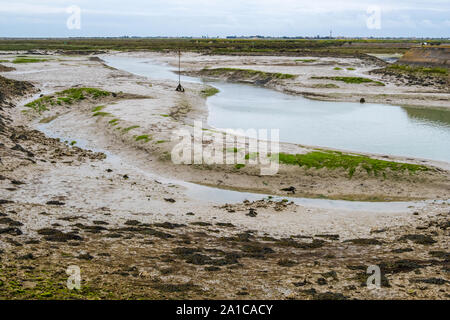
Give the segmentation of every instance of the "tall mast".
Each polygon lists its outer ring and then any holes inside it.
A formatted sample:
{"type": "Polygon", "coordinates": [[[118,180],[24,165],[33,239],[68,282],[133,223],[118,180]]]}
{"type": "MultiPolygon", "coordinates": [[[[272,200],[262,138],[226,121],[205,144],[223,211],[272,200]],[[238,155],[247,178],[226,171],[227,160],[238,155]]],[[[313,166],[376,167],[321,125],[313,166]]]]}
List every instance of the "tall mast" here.
{"type": "Polygon", "coordinates": [[[180,63],[181,57],[181,51],[180,48],[178,54],[179,52],[179,85],[181,85],[181,61],[180,63]]]}

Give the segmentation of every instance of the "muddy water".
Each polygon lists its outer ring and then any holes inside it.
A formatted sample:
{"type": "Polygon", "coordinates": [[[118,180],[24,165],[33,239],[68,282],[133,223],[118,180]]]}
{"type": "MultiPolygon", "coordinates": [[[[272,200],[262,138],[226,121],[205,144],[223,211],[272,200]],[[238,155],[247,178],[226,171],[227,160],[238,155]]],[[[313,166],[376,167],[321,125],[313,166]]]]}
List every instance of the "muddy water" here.
{"type": "MultiPolygon", "coordinates": [[[[292,96],[272,90],[251,85],[213,81],[206,81],[220,90],[215,96],[208,98],[209,115],[208,124],[217,128],[245,129],[253,128],[280,129],[280,141],[309,145],[372,153],[422,158],[450,162],[450,111],[412,108],[380,104],[316,101],[297,96],[292,96]]],[[[167,79],[177,81],[179,76],[172,72],[173,68],[149,59],[109,57],[101,57],[111,66],[154,79],[167,79]]],[[[182,76],[181,80],[187,82],[203,82],[200,78],[182,76]]]]}

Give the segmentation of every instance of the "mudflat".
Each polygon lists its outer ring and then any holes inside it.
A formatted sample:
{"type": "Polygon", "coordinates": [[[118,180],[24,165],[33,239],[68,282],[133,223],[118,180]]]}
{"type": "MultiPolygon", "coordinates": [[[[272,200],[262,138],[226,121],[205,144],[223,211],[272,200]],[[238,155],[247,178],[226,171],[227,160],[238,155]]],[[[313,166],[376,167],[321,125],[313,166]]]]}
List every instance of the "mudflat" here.
{"type": "MultiPolygon", "coordinates": [[[[374,164],[393,162],[377,174],[357,165],[349,176],[348,167],[307,168],[284,161],[275,176],[261,176],[257,166],[211,165],[174,165],[170,156],[175,143],[171,138],[175,130],[183,129],[192,132],[194,120],[206,121],[206,85],[186,82],[184,93],[175,92],[176,81],[153,80],[109,67],[100,58],[51,54],[34,63],[1,63],[13,68],[1,73],[10,89],[2,93],[0,163],[0,179],[1,297],[8,298],[268,298],[276,299],[419,298],[448,298],[448,228],[450,177],[447,163],[419,159],[348,154],[344,151],[283,143],[279,153],[302,155],[319,152],[372,159],[374,164]],[[66,288],[66,267],[77,264],[82,271],[82,291],[71,291],[66,288]],[[365,287],[368,265],[379,265],[383,272],[382,289],[371,290],[365,287]],[[343,206],[341,200],[388,201],[409,201],[402,204],[370,205],[353,202],[343,206]],[[227,200],[233,191],[252,192],[254,199],[236,202],[227,200]],[[292,201],[297,196],[324,200],[308,204],[292,201]],[[396,164],[406,167],[398,171],[396,164]]],[[[309,57],[306,62],[288,57],[210,56],[191,53],[185,56],[184,73],[201,74],[226,80],[255,82],[280,91],[333,101],[353,101],[363,96],[366,101],[448,108],[448,93],[445,89],[410,86],[367,74],[374,66],[367,61],[354,58],[309,57]],[[352,77],[371,78],[373,82],[353,83],[322,77],[342,77],[343,70],[328,71],[336,63],[351,69],[352,77]],[[260,71],[250,74],[232,69],[248,69],[260,71]],[[215,74],[210,70],[220,68],[222,72],[215,74]]],[[[176,65],[176,57],[172,54],[110,52],[114,55],[147,58],[176,65]]],[[[206,127],[201,143],[206,146],[215,129],[206,127]]],[[[0,59],[12,59],[12,55],[4,54],[0,59]]]]}

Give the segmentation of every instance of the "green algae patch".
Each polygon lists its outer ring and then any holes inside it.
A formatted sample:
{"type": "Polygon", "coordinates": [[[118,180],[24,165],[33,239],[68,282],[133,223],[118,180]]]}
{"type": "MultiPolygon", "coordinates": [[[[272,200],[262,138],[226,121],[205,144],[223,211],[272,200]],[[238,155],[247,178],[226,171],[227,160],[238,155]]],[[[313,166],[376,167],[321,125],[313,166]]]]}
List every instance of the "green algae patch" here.
{"type": "Polygon", "coordinates": [[[103,112],[99,111],[101,112],[96,112],[92,115],[95,117],[101,117],[110,116],[114,116],[110,113],[106,112],[103,112]]]}
{"type": "Polygon", "coordinates": [[[128,131],[141,127],[138,125],[134,125],[123,129],[124,132],[128,132],[128,131]]]}
{"type": "Polygon", "coordinates": [[[11,62],[15,64],[30,63],[34,63],[45,62],[49,60],[47,59],[29,58],[27,58],[29,57],[18,57],[11,62]]]}
{"type": "Polygon", "coordinates": [[[220,91],[217,88],[213,87],[209,87],[205,89],[204,88],[201,92],[201,95],[205,98],[212,96],[218,93],[220,91]]]}
{"type": "Polygon", "coordinates": [[[315,76],[310,78],[312,79],[325,79],[329,80],[340,81],[350,84],[354,84],[371,83],[382,86],[386,85],[380,81],[376,81],[368,78],[360,77],[347,77],[339,76],[333,77],[323,76],[319,77],[315,76]]]}
{"type": "Polygon", "coordinates": [[[146,135],[142,135],[135,137],[135,140],[138,141],[148,142],[152,139],[151,138],[147,133],[146,135]]]}
{"type": "Polygon", "coordinates": [[[242,79],[255,79],[264,80],[268,81],[274,79],[289,79],[297,77],[292,74],[266,72],[262,71],[249,69],[231,68],[216,68],[212,69],[206,68],[200,71],[202,72],[200,73],[211,76],[216,76],[226,75],[242,79]]]}
{"type": "Polygon", "coordinates": [[[357,168],[361,168],[365,170],[367,174],[377,176],[381,173],[384,177],[387,169],[394,172],[402,172],[406,171],[411,174],[420,171],[427,171],[431,169],[427,166],[405,163],[375,159],[361,155],[346,154],[338,151],[314,151],[304,154],[293,154],[281,153],[277,154],[279,158],[279,162],[288,165],[297,165],[301,167],[320,169],[325,168],[332,170],[337,169],[343,169],[347,170],[350,178],[353,176],[357,168]]]}
{"type": "Polygon", "coordinates": [[[48,110],[53,106],[70,105],[77,102],[87,99],[98,99],[112,95],[114,93],[103,90],[95,88],[73,88],[58,92],[54,94],[41,97],[31,102],[26,104],[25,107],[30,108],[34,110],[39,113],[48,110]]]}
{"type": "Polygon", "coordinates": [[[91,111],[93,112],[97,112],[100,111],[106,107],[104,106],[98,106],[94,107],[91,111]]]}

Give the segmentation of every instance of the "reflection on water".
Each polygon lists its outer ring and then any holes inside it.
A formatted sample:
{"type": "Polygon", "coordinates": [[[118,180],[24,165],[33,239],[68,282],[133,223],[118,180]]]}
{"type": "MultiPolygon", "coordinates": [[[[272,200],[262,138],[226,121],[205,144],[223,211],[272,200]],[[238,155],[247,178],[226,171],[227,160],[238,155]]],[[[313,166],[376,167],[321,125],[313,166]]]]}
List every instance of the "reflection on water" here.
{"type": "MultiPolygon", "coordinates": [[[[290,95],[265,88],[242,84],[212,81],[207,82],[221,91],[208,99],[209,114],[208,121],[209,125],[219,128],[244,129],[255,128],[280,129],[280,141],[364,152],[416,157],[450,162],[450,111],[400,107],[380,104],[318,101],[290,95]]],[[[165,79],[177,81],[179,76],[174,74],[171,67],[148,59],[104,57],[105,61],[111,66],[153,79],[165,79]]],[[[182,76],[182,82],[202,82],[200,78],[182,76]]]]}
{"type": "Polygon", "coordinates": [[[403,109],[405,110],[408,116],[412,119],[422,122],[429,122],[431,126],[434,122],[438,125],[443,125],[450,126],[450,112],[445,110],[435,110],[419,108],[405,107],[403,109]]]}

